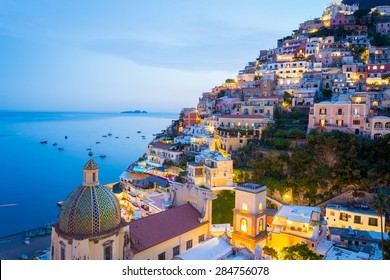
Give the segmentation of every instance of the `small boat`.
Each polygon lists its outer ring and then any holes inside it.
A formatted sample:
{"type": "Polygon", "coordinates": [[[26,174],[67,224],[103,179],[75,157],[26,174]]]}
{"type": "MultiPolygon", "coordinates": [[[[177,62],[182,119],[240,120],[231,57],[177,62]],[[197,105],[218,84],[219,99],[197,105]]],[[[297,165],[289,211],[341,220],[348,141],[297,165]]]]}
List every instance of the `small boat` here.
{"type": "Polygon", "coordinates": [[[106,138],[108,136],[106,135],[101,136],[106,138]]]}
{"type": "Polygon", "coordinates": [[[40,144],[47,144],[47,141],[41,141],[40,144]]]}
{"type": "Polygon", "coordinates": [[[111,136],[112,136],[112,133],[109,133],[106,135],[111,136]]]}
{"type": "Polygon", "coordinates": [[[141,131],[137,131],[137,133],[141,133],[141,131]]]}
{"type": "Polygon", "coordinates": [[[87,148],[86,150],[91,150],[91,148],[87,148]]]}
{"type": "Polygon", "coordinates": [[[126,138],[130,138],[128,135],[126,138]]]}
{"type": "Polygon", "coordinates": [[[115,137],[117,139],[120,137],[115,137]]]}
{"type": "Polygon", "coordinates": [[[142,139],[145,139],[147,137],[143,136],[142,135],[142,139]]]}
{"type": "Polygon", "coordinates": [[[59,147],[58,150],[62,151],[63,149],[64,151],[64,147],[59,147]]]}
{"type": "Polygon", "coordinates": [[[102,158],[105,158],[106,156],[106,154],[100,154],[101,159],[102,158]]]}
{"type": "Polygon", "coordinates": [[[97,141],[96,144],[100,144],[102,142],[97,141]]]}
{"type": "Polygon", "coordinates": [[[58,201],[57,204],[57,206],[61,207],[63,205],[63,201],[58,201]]]}
{"type": "Polygon", "coordinates": [[[59,145],[55,142],[51,145],[55,146],[59,145]]]}
{"type": "Polygon", "coordinates": [[[65,139],[68,139],[68,136],[65,136],[65,139]]]}

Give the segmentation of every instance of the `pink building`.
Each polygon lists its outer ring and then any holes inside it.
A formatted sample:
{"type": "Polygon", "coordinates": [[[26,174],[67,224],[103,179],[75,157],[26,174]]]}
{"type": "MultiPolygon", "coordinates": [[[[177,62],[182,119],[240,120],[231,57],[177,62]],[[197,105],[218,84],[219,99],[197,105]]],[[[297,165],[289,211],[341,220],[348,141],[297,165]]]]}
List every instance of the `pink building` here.
{"type": "Polygon", "coordinates": [[[356,94],[350,97],[350,100],[346,101],[328,102],[329,101],[317,103],[310,109],[308,131],[315,129],[321,131],[327,131],[338,130],[349,133],[358,134],[364,134],[366,129],[366,119],[369,113],[370,105],[369,96],[356,94]]]}
{"type": "Polygon", "coordinates": [[[390,72],[390,64],[368,64],[367,67],[367,72],[368,74],[379,73],[385,73],[390,72]]]}
{"type": "Polygon", "coordinates": [[[197,110],[194,108],[184,108],[181,113],[181,117],[183,121],[183,127],[191,126],[195,124],[197,124],[197,116],[198,118],[197,110]]]}
{"type": "Polygon", "coordinates": [[[330,27],[333,28],[337,28],[342,26],[351,25],[355,25],[356,22],[354,16],[347,15],[339,13],[336,16],[330,20],[330,27]]]}

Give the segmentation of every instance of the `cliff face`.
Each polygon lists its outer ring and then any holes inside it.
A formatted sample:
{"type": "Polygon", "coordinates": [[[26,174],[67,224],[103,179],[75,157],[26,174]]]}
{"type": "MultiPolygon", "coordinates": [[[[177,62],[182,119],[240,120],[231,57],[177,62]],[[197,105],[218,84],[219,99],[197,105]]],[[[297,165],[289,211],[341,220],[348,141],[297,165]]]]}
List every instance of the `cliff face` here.
{"type": "Polygon", "coordinates": [[[342,3],[350,5],[355,4],[359,4],[359,8],[361,9],[372,8],[377,6],[381,6],[390,5],[390,0],[343,0],[342,3]]]}

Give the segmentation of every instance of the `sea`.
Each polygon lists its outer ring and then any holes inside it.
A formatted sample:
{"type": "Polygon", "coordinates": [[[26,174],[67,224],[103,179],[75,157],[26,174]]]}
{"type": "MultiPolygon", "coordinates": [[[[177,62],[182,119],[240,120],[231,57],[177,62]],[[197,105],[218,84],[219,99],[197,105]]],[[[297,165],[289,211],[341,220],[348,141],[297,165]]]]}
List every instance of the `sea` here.
{"type": "Polygon", "coordinates": [[[148,143],[153,140],[154,135],[166,129],[178,115],[173,113],[124,114],[118,113],[47,112],[26,112],[0,111],[0,237],[47,225],[57,221],[59,212],[58,201],[63,201],[72,190],[82,183],[83,177],[83,166],[90,158],[88,154],[92,150],[94,160],[99,164],[99,181],[103,184],[119,181],[119,176],[130,164],[134,162],[145,153],[148,143]],[[41,144],[40,141],[47,141],[47,144],[41,144]],[[99,156],[105,154],[104,158],[99,156]],[[63,150],[58,149],[63,146],[63,150]]]}

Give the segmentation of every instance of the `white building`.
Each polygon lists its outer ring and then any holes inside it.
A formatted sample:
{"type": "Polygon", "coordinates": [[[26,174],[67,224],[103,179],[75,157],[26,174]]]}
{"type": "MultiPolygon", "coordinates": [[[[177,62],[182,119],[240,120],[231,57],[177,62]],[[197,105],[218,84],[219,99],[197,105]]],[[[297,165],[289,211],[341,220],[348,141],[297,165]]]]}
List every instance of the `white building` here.
{"type": "MultiPolygon", "coordinates": [[[[346,228],[350,227],[356,230],[363,230],[381,232],[381,227],[380,223],[381,221],[380,217],[377,212],[368,209],[362,208],[349,208],[334,204],[327,204],[326,209],[325,218],[328,223],[329,228],[330,227],[346,228]]],[[[383,216],[382,222],[383,230],[385,227],[385,219],[383,216]]]]}

